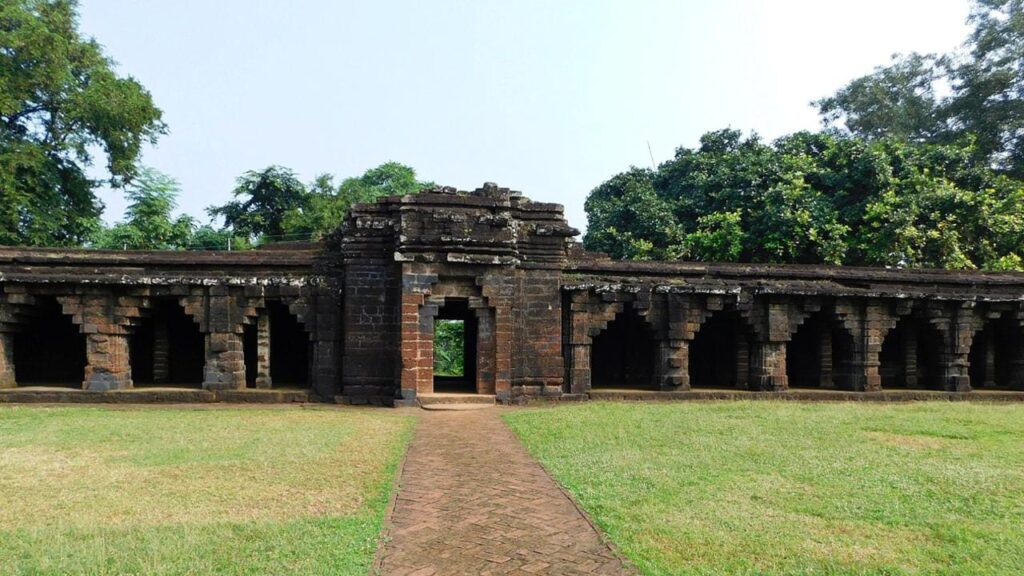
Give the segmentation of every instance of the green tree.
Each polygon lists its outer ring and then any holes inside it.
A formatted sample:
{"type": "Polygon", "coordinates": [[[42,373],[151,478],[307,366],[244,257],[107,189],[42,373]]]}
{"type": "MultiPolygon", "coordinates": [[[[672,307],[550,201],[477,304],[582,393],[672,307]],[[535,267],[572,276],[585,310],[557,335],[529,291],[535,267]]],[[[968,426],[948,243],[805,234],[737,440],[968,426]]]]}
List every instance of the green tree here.
{"type": "Polygon", "coordinates": [[[464,348],[465,332],[465,323],[460,320],[437,320],[435,324],[434,353],[434,374],[442,376],[463,376],[465,372],[465,352],[464,348]]]}
{"type": "Polygon", "coordinates": [[[99,151],[105,158],[110,183],[117,188],[133,178],[143,143],[155,141],[166,129],[149,93],[135,79],[116,75],[113,62],[104,55],[98,42],[80,36],[74,0],[10,0],[0,3],[0,244],[35,245],[79,245],[99,227],[102,205],[93,191],[97,183],[88,178],[85,171],[93,162],[93,153],[99,151]]]}
{"type": "Polygon", "coordinates": [[[831,96],[815,102],[826,125],[869,139],[891,138],[939,144],[959,143],[973,147],[972,161],[989,165],[1016,177],[1024,177],[1024,29],[1024,0],[974,0],[968,21],[972,30],[961,50],[940,56],[912,54],[908,56],[894,56],[890,65],[878,68],[871,74],[855,79],[831,96]]]}
{"type": "Polygon", "coordinates": [[[194,250],[246,250],[252,247],[248,238],[236,235],[231,229],[217,228],[210,224],[206,224],[195,229],[189,242],[189,249],[194,250]]]}
{"type": "Polygon", "coordinates": [[[225,229],[233,230],[236,234],[252,240],[264,239],[273,241],[297,238],[302,234],[296,234],[287,225],[292,213],[307,209],[309,202],[309,194],[306,187],[291,169],[278,166],[271,166],[259,171],[248,171],[239,178],[233,193],[234,200],[220,206],[211,207],[206,210],[212,218],[223,217],[225,229]]]}
{"type": "Polygon", "coordinates": [[[125,193],[130,202],[126,210],[125,220],[99,232],[93,242],[96,248],[163,250],[188,248],[196,224],[190,216],[184,215],[173,217],[177,197],[180,192],[180,184],[169,176],[151,168],[142,168],[135,179],[126,187],[125,193]]]}
{"type": "Polygon", "coordinates": [[[965,46],[968,54],[951,58],[948,77],[954,91],[944,106],[956,133],[975,140],[976,154],[979,159],[986,160],[1017,177],[1024,177],[1024,0],[975,0],[969,20],[974,27],[965,46]]]}
{"type": "Polygon", "coordinates": [[[768,144],[730,129],[706,134],[697,149],[679,148],[675,157],[654,171],[633,169],[613,177],[593,190],[587,200],[588,230],[583,242],[588,249],[604,251],[616,258],[684,258],[698,260],[876,265],[919,267],[1012,269],[1019,266],[1024,247],[1024,187],[1020,181],[971,160],[977,154],[971,143],[934,144],[910,142],[894,138],[866,139],[833,133],[797,133],[768,144]]]}
{"type": "Polygon", "coordinates": [[[584,205],[591,223],[585,240],[588,248],[606,252],[614,258],[625,259],[663,259],[676,256],[678,251],[678,228],[669,205],[655,192],[652,171],[635,167],[624,173],[615,176],[592,191],[584,205]]]}
{"type": "Polygon", "coordinates": [[[840,126],[855,134],[868,138],[894,137],[914,141],[930,141],[943,132],[939,101],[935,93],[936,83],[940,76],[940,59],[934,55],[911,54],[907,55],[894,55],[891,65],[877,68],[872,74],[855,79],[832,96],[814,102],[827,126],[840,126]]]}
{"type": "Polygon", "coordinates": [[[308,201],[304,205],[289,212],[284,226],[293,234],[308,234],[315,238],[330,233],[340,225],[353,204],[371,202],[385,196],[413,194],[435,185],[431,182],[417,180],[415,169],[397,162],[387,162],[365,172],[361,176],[347,178],[337,185],[330,174],[320,174],[308,188],[308,201]]]}

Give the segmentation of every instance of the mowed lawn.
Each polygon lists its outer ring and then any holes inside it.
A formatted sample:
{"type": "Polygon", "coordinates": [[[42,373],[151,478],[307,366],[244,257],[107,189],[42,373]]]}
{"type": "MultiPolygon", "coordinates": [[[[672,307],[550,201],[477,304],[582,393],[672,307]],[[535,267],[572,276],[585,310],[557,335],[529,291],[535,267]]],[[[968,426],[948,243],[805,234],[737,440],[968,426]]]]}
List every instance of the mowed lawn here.
{"type": "Polygon", "coordinates": [[[413,419],[378,410],[286,407],[262,408],[204,408],[0,407],[0,574],[277,574],[366,574],[371,564],[396,468],[412,430],[413,419]]]}
{"type": "Polygon", "coordinates": [[[1024,574],[1024,406],[942,402],[910,404],[822,403],[758,402],[647,404],[603,403],[517,411],[506,415],[507,422],[548,470],[575,495],[599,526],[645,574],[1024,574]]]}

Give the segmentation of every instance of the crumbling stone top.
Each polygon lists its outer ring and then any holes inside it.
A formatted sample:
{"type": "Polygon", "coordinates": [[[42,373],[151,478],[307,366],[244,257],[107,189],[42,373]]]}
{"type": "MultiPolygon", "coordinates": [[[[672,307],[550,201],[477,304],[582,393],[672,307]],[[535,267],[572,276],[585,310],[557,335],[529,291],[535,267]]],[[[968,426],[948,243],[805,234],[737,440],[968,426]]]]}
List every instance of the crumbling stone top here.
{"type": "Polygon", "coordinates": [[[878,267],[776,264],[712,263],[677,261],[613,261],[605,255],[575,250],[564,269],[563,290],[608,290],[646,285],[663,292],[725,293],[744,290],[760,294],[856,296],[973,300],[1024,301],[1024,273],[964,271],[921,269],[893,269],[878,267]]]}
{"type": "Polygon", "coordinates": [[[313,249],[226,251],[123,251],[12,247],[0,247],[0,281],[60,283],[150,284],[290,284],[308,282],[319,250],[313,249]]]}
{"type": "Polygon", "coordinates": [[[414,195],[386,197],[373,204],[355,205],[341,230],[338,241],[348,261],[387,256],[397,261],[442,262],[501,265],[561,265],[565,261],[569,239],[579,234],[565,222],[562,205],[533,202],[519,193],[492,183],[487,183],[471,192],[459,191],[451,187],[434,187],[414,195]]]}

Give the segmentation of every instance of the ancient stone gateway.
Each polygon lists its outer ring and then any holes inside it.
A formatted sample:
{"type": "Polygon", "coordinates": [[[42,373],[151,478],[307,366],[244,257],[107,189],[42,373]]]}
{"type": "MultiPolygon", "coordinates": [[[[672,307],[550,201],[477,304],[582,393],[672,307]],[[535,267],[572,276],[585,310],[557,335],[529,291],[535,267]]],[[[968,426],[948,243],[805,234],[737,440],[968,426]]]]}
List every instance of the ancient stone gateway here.
{"type": "Polygon", "coordinates": [[[465,322],[469,357],[463,390],[508,400],[530,396],[573,397],[604,387],[676,391],[700,388],[767,391],[812,388],[865,392],[904,388],[964,392],[976,389],[1024,390],[1024,274],[917,271],[817,266],[620,262],[582,250],[559,205],[536,202],[491,184],[469,193],[443,188],[355,207],[339,230],[321,244],[242,252],[133,252],[0,248],[0,388],[65,386],[95,391],[174,385],[214,391],[304,386],[323,399],[392,405],[435,392],[434,323],[447,318],[465,322]]]}

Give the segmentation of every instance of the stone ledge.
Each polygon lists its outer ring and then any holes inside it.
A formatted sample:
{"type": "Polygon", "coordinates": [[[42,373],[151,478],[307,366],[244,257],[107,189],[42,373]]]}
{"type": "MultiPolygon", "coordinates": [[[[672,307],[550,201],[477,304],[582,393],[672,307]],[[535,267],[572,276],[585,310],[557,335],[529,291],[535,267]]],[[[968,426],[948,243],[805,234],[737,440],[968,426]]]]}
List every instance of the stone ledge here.
{"type": "Polygon", "coordinates": [[[134,403],[212,403],[220,402],[235,403],[302,403],[319,401],[318,397],[309,390],[241,390],[215,391],[195,389],[160,388],[141,388],[100,392],[72,389],[65,389],[41,387],[0,389],[0,404],[19,403],[113,404],[134,403]]]}
{"type": "Polygon", "coordinates": [[[823,390],[792,390],[776,392],[767,392],[717,389],[680,391],[669,391],[606,389],[604,390],[592,390],[589,394],[589,400],[649,401],[756,400],[799,401],[804,402],[827,401],[836,402],[858,401],[877,402],[942,401],[1019,402],[1024,402],[1024,391],[995,391],[951,392],[927,390],[890,390],[878,392],[866,392],[823,390]]]}

